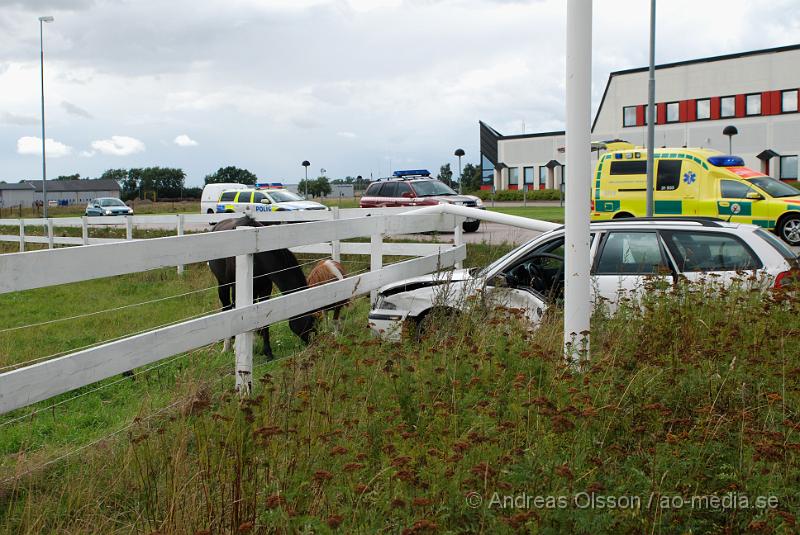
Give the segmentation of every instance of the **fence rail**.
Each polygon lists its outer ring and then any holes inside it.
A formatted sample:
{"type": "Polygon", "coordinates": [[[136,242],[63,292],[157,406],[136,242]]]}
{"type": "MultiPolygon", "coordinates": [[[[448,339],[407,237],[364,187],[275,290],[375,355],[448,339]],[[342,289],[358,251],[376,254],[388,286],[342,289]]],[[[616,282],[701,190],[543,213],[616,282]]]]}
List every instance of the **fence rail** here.
{"type": "MultiPolygon", "coordinates": [[[[313,251],[329,242],[365,236],[370,236],[370,243],[340,243],[342,253],[370,254],[370,272],[253,304],[237,299],[236,308],[139,334],[0,374],[0,413],[4,413],[98,381],[128,370],[235,335],[237,339],[237,384],[243,392],[250,389],[249,373],[252,368],[252,330],[377,290],[385,284],[460,264],[467,254],[462,244],[383,244],[383,235],[418,233],[439,227],[460,228],[463,217],[439,213],[391,215],[381,215],[256,228],[248,227],[230,231],[168,237],[0,255],[0,293],[39,288],[221,258],[237,257],[237,273],[252,273],[253,254],[283,248],[313,251]],[[412,255],[421,257],[382,267],[384,254],[412,255]]],[[[252,295],[252,277],[238,277],[237,295],[252,295]]]]}

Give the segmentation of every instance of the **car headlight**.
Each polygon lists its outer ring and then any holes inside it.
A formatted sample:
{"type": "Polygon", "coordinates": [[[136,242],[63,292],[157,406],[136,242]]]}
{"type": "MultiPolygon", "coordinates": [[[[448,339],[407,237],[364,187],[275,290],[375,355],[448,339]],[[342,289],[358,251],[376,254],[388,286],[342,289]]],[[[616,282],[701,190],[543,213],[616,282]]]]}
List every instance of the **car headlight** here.
{"type": "Polygon", "coordinates": [[[483,206],[483,202],[480,198],[476,198],[476,206],[478,207],[483,206]]]}
{"type": "Polygon", "coordinates": [[[112,215],[112,212],[109,210],[104,210],[104,214],[107,215],[112,215]]]}

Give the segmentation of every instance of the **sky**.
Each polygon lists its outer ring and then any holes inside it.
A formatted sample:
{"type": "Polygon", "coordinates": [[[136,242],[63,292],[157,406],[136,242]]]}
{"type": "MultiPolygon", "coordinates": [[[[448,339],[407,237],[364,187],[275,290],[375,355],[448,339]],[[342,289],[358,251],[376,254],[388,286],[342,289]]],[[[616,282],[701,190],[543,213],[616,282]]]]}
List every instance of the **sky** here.
{"type": "MultiPolygon", "coordinates": [[[[0,180],[41,179],[41,140],[39,16],[52,15],[56,21],[44,25],[46,144],[48,177],[78,173],[83,177],[98,177],[105,169],[156,166],[181,167],[187,174],[187,185],[202,185],[204,176],[229,165],[247,168],[264,180],[296,183],[303,175],[302,160],[310,160],[309,175],[380,177],[394,169],[425,168],[435,172],[446,162],[456,167],[455,148],[465,149],[463,163],[479,161],[478,120],[483,120],[505,135],[564,129],[566,0],[169,0],[0,0],[0,180]]],[[[658,0],[656,62],[663,63],[800,43],[800,11],[795,0],[658,0]]],[[[609,72],[648,65],[649,0],[593,0],[593,114],[599,103],[609,72]]]]}

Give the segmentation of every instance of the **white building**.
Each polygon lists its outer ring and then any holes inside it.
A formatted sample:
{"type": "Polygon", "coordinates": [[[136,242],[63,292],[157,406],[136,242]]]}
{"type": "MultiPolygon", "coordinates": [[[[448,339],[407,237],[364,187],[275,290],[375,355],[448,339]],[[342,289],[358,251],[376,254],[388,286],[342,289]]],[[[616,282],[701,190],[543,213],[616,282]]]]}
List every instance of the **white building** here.
{"type": "Polygon", "coordinates": [[[0,208],[22,207],[29,208],[34,205],[34,188],[31,184],[25,183],[8,183],[2,182],[0,185],[0,208]]]}
{"type": "MultiPolygon", "coordinates": [[[[47,195],[48,203],[55,201],[64,204],[84,204],[93,199],[103,197],[120,197],[120,187],[116,180],[110,179],[80,179],[78,180],[47,180],[47,195]]],[[[35,188],[34,198],[36,202],[43,202],[42,180],[26,180],[25,183],[29,184],[35,188]]]]}
{"type": "MultiPolygon", "coordinates": [[[[727,154],[731,141],[733,153],[743,157],[748,166],[784,180],[797,180],[800,149],[800,110],[798,90],[800,86],[800,44],[762,50],[692,60],[656,66],[656,112],[655,143],[657,147],[711,147],[727,154]],[[734,126],[739,132],[731,138],[722,134],[725,126],[734,126]]],[[[480,126],[481,157],[484,189],[521,189],[523,185],[531,189],[556,187],[565,175],[564,131],[504,136],[481,121],[480,126]]],[[[611,72],[592,126],[592,141],[621,140],[644,146],[646,142],[647,67],[611,72]]]]}

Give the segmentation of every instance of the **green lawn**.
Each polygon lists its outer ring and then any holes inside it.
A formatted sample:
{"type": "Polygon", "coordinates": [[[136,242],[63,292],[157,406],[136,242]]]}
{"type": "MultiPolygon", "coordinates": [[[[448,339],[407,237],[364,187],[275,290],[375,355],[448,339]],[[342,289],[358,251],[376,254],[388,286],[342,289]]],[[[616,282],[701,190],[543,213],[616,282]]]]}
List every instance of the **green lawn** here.
{"type": "Polygon", "coordinates": [[[488,207],[488,210],[506,214],[561,223],[564,223],[564,208],[557,206],[548,206],[544,207],[538,206],[523,207],[488,207]]]}

